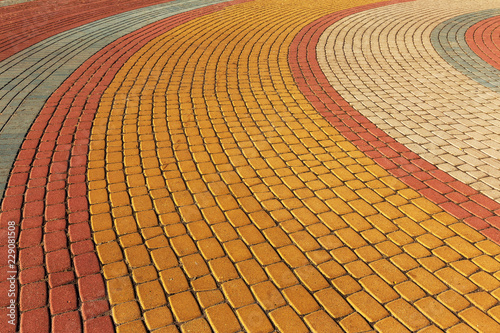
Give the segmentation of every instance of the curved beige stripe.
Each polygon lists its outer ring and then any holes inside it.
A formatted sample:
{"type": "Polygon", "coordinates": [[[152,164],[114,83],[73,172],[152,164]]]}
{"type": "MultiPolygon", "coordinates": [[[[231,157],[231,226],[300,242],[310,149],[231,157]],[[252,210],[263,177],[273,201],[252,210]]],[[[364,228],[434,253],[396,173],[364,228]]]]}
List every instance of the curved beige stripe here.
{"type": "Polygon", "coordinates": [[[442,22],[456,16],[471,12],[498,7],[498,1],[442,1],[418,0],[416,1],[386,6],[356,14],[339,21],[327,29],[318,43],[318,59],[322,69],[335,89],[355,108],[387,133],[425,159],[456,178],[494,199],[500,199],[500,100],[499,94],[479,84],[456,70],[437,54],[430,40],[431,32],[442,22]]]}

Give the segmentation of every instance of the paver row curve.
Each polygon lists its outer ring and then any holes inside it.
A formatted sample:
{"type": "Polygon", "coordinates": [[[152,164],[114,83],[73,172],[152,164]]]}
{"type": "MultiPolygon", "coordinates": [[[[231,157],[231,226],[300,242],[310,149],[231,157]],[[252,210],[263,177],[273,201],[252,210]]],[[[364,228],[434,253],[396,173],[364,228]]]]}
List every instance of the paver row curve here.
{"type": "MultiPolygon", "coordinates": [[[[113,316],[119,331],[152,329],[194,331],[313,331],[322,329],[356,331],[369,329],[406,331],[437,328],[458,330],[470,327],[496,329],[498,305],[498,246],[445,212],[384,171],[347,141],[308,103],[293,81],[286,56],[294,36],[306,25],[327,14],[347,7],[347,3],[319,1],[312,6],[298,1],[255,1],[196,19],[168,31],[130,55],[100,99],[91,135],[87,178],[93,236],[102,265],[113,316]]],[[[90,131],[88,115],[80,133],[83,139],[90,131]]],[[[69,204],[82,212],[78,199],[69,204]]],[[[82,159],[73,165],[81,173],[82,159]]]]}
{"type": "Polygon", "coordinates": [[[81,27],[77,27],[47,38],[19,52],[0,62],[0,149],[2,156],[0,163],[0,197],[2,196],[10,170],[25,136],[33,121],[40,111],[43,104],[56,88],[74,71],[85,61],[103,47],[116,39],[155,21],[196,8],[224,1],[212,0],[210,1],[171,1],[161,4],[119,14],[89,23],[81,27]]]}
{"type": "Polygon", "coordinates": [[[500,69],[500,30],[498,20],[500,20],[500,16],[495,16],[488,19],[483,20],[477,23],[468,30],[466,34],[466,39],[469,46],[475,52],[485,61],[497,69],[500,69]]]}
{"type": "MultiPolygon", "coordinates": [[[[180,4],[186,14],[175,15],[167,24],[161,22],[160,29],[154,25],[121,38],[92,57],[69,78],[49,99],[26,138],[18,155],[16,165],[12,170],[1,214],[2,232],[6,232],[9,221],[21,222],[19,241],[19,258],[20,264],[19,281],[21,285],[19,296],[20,328],[23,332],[45,332],[50,326],[54,332],[79,331],[84,328],[88,332],[105,332],[113,329],[107,313],[109,307],[104,292],[99,264],[94,253],[94,246],[91,242],[85,181],[85,168],[89,132],[99,97],[107,86],[106,74],[112,76],[128,56],[162,31],[200,15],[220,9],[217,5],[210,7],[208,2],[198,3],[193,1],[180,4]],[[94,93],[97,98],[91,99],[88,93],[94,93]],[[82,326],[80,316],[85,320],[82,326]]],[[[7,291],[9,284],[2,281],[1,288],[6,291],[2,296],[2,319],[7,318],[7,291]]],[[[2,241],[2,253],[7,259],[7,236],[2,241]]],[[[2,262],[2,269],[9,270],[6,262],[2,262]]],[[[161,17],[162,13],[155,13],[155,17],[161,17]]],[[[10,325],[1,327],[11,329],[10,325]]],[[[171,17],[175,12],[166,15],[171,17]]]]}
{"type": "Polygon", "coordinates": [[[290,77],[287,60],[279,57],[281,51],[286,53],[294,35],[286,29],[297,29],[297,16],[311,21],[332,9],[328,6],[316,15],[305,15],[310,9],[292,1],[287,11],[274,9],[272,4],[258,1],[228,8],[223,13],[206,16],[179,27],[154,40],[127,62],[104,94],[91,137],[89,180],[89,201],[99,213],[91,216],[98,241],[97,251],[103,264],[111,303],[121,326],[139,329],[154,323],[142,322],[142,316],[160,312],[183,328],[198,327],[220,331],[291,329],[309,331],[322,324],[350,331],[370,328],[412,330],[434,325],[442,328],[484,325],[497,326],[495,320],[467,300],[466,308],[449,310],[450,298],[464,282],[470,289],[459,290],[477,297],[484,278],[496,285],[497,278],[483,271],[465,272],[466,258],[489,257],[484,249],[498,246],[391,177],[341,137],[303,98],[290,77]],[[215,22],[222,26],[207,33],[203,26],[216,26],[215,22]],[[374,182],[370,170],[387,182],[374,182]],[[196,41],[196,48],[188,48],[186,41],[196,41]],[[465,233],[473,237],[466,240],[457,235],[465,233]]]}

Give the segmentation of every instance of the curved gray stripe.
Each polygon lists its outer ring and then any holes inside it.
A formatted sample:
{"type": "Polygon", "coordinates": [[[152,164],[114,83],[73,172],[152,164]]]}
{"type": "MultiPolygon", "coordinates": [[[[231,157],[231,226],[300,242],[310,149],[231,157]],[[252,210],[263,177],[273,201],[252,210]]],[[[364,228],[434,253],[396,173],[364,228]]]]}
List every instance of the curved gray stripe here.
{"type": "Polygon", "coordinates": [[[458,16],[441,23],[432,31],[431,38],[432,43],[438,53],[449,63],[459,71],[473,79],[479,83],[497,92],[500,92],[500,71],[485,61],[469,48],[465,37],[467,30],[475,24],[485,19],[500,15],[500,9],[493,9],[474,13],[458,16]]]}
{"type": "Polygon", "coordinates": [[[46,101],[59,85],[89,58],[107,45],[121,37],[150,24],[174,15],[215,4],[230,1],[228,0],[177,0],[152,6],[112,16],[69,30],[48,38],[0,62],[0,199],[3,195],[11,168],[27,132],[46,101]]]}

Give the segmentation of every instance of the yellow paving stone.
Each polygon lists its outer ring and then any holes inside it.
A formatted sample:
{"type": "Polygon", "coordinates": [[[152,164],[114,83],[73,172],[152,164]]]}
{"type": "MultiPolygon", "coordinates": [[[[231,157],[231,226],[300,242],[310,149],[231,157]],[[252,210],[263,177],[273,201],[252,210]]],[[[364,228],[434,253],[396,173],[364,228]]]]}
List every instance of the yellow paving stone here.
{"type": "Polygon", "coordinates": [[[112,219],[110,215],[111,214],[105,213],[104,214],[92,215],[91,218],[91,226],[93,231],[95,232],[100,231],[107,230],[112,228],[112,219]]]}
{"type": "Polygon", "coordinates": [[[390,261],[397,267],[403,271],[407,271],[415,268],[419,266],[419,263],[408,255],[408,254],[404,253],[391,257],[390,261]]]}
{"type": "Polygon", "coordinates": [[[366,241],[356,232],[352,229],[348,228],[344,228],[335,232],[335,233],[343,242],[345,244],[351,248],[352,249],[354,249],[367,245],[366,241]]]}
{"type": "Polygon", "coordinates": [[[212,232],[209,227],[207,223],[204,221],[196,221],[198,222],[194,222],[187,224],[186,228],[190,231],[189,232],[193,237],[194,240],[199,240],[211,237],[212,236],[212,232]]]}
{"type": "Polygon", "coordinates": [[[96,232],[93,236],[95,245],[96,244],[100,244],[105,243],[116,240],[116,235],[114,231],[112,230],[103,230],[105,231],[96,232]]]}
{"type": "Polygon", "coordinates": [[[144,314],[145,323],[149,330],[154,330],[160,328],[165,327],[173,322],[173,317],[171,311],[167,307],[163,306],[165,307],[161,307],[147,311],[144,314]]]}
{"type": "Polygon", "coordinates": [[[220,333],[230,333],[237,332],[242,329],[235,315],[231,310],[227,304],[219,304],[221,305],[216,305],[207,309],[206,312],[209,321],[211,325],[215,332],[220,333]]]}
{"type": "Polygon", "coordinates": [[[198,292],[196,295],[197,298],[199,303],[202,308],[207,308],[223,302],[224,300],[224,296],[221,291],[217,290],[209,290],[211,291],[206,291],[198,292]]]}
{"type": "Polygon", "coordinates": [[[399,299],[387,304],[386,307],[392,315],[407,327],[410,331],[414,332],[428,325],[429,321],[419,312],[411,305],[407,302],[401,299],[399,299]]]}
{"type": "Polygon", "coordinates": [[[500,331],[500,325],[491,318],[487,316],[484,312],[472,307],[468,309],[464,310],[458,314],[465,322],[476,330],[480,332],[490,332],[492,333],[500,331]]]}
{"type": "Polygon", "coordinates": [[[322,223],[316,223],[318,224],[314,224],[307,227],[306,230],[316,239],[323,236],[330,234],[330,230],[322,223]]]}
{"type": "Polygon", "coordinates": [[[296,285],[283,290],[282,292],[284,296],[288,302],[299,315],[303,315],[319,310],[319,305],[304,287],[300,285],[296,285]]]}
{"type": "Polygon", "coordinates": [[[262,267],[255,259],[251,259],[249,260],[243,261],[236,264],[236,267],[240,274],[246,282],[246,283],[250,285],[261,282],[268,279],[262,267]]]}
{"type": "Polygon", "coordinates": [[[146,246],[149,250],[161,248],[169,246],[169,243],[167,239],[164,235],[159,235],[161,236],[154,237],[150,239],[147,239],[145,243],[146,246]]]}
{"type": "Polygon", "coordinates": [[[135,283],[141,283],[150,281],[158,279],[158,275],[156,269],[152,266],[143,266],[132,270],[132,276],[135,283]]]}
{"type": "Polygon", "coordinates": [[[415,302],[415,306],[425,315],[435,323],[442,329],[445,329],[455,325],[459,322],[459,319],[442,305],[438,302],[432,298],[426,297],[415,302]]]}
{"type": "Polygon", "coordinates": [[[316,268],[310,265],[300,267],[294,270],[295,275],[299,278],[303,285],[312,292],[329,287],[329,283],[327,281],[316,268]]]}
{"type": "Polygon", "coordinates": [[[336,288],[338,290],[344,295],[347,295],[360,291],[362,288],[360,284],[350,276],[346,275],[345,275],[343,276],[342,276],[332,280],[331,282],[336,288]]]}
{"type": "Polygon", "coordinates": [[[480,250],[485,252],[485,253],[490,255],[493,256],[500,254],[500,246],[497,244],[496,244],[490,240],[485,240],[475,244],[475,246],[479,248],[480,250]]]}
{"type": "Polygon", "coordinates": [[[297,247],[293,245],[289,245],[278,249],[279,256],[280,255],[287,263],[287,264],[294,268],[306,265],[309,263],[308,259],[304,256],[303,252],[297,247]]]}
{"type": "Polygon", "coordinates": [[[500,285],[500,281],[488,273],[486,272],[480,272],[473,274],[470,278],[474,283],[483,289],[487,291],[491,291],[498,288],[500,285]]]}
{"type": "Polygon", "coordinates": [[[272,310],[285,305],[286,301],[276,287],[269,281],[265,281],[258,284],[251,286],[252,292],[259,303],[263,308],[263,309],[267,311],[272,310]]]}
{"type": "Polygon", "coordinates": [[[199,318],[190,321],[181,325],[181,332],[184,333],[211,333],[212,331],[209,324],[208,323],[204,318],[199,318]]]}
{"type": "Polygon", "coordinates": [[[180,263],[182,263],[184,269],[190,278],[194,278],[202,276],[209,274],[209,270],[207,265],[204,259],[198,254],[191,254],[193,255],[186,256],[180,259],[180,263]]]}
{"type": "Polygon", "coordinates": [[[234,240],[226,243],[222,243],[225,250],[228,254],[230,258],[233,262],[237,262],[246,260],[251,259],[252,255],[247,246],[240,240],[234,240]]]}
{"type": "Polygon", "coordinates": [[[173,250],[170,248],[164,247],[166,248],[162,248],[151,251],[151,256],[155,265],[156,266],[158,270],[162,270],[173,267],[177,266],[178,261],[173,250]]]}
{"type": "Polygon", "coordinates": [[[394,318],[390,317],[381,320],[377,322],[374,326],[374,328],[381,332],[405,333],[410,332],[409,330],[400,323],[394,318]]]}
{"type": "Polygon", "coordinates": [[[466,294],[471,292],[477,289],[477,286],[466,278],[457,272],[452,269],[447,267],[435,272],[435,276],[445,283],[458,292],[462,294],[466,294]]]}
{"type": "Polygon", "coordinates": [[[398,230],[397,226],[390,220],[386,217],[381,214],[375,214],[375,215],[367,217],[367,221],[377,228],[380,232],[387,234],[394,231],[398,230]]]}
{"type": "Polygon", "coordinates": [[[354,313],[342,319],[339,323],[342,328],[348,333],[355,332],[365,332],[370,330],[371,328],[370,326],[363,317],[357,313],[354,313]]]}
{"type": "Polygon", "coordinates": [[[430,257],[422,258],[418,259],[418,261],[422,267],[426,269],[431,272],[434,272],[446,266],[446,264],[438,258],[432,256],[430,257]]]}
{"type": "Polygon", "coordinates": [[[198,291],[211,290],[216,289],[216,283],[213,277],[209,275],[205,275],[207,276],[200,277],[196,279],[190,281],[191,287],[192,285],[193,290],[198,291]]]}
{"type": "Polygon", "coordinates": [[[265,266],[281,261],[281,259],[277,252],[274,250],[272,246],[267,243],[259,243],[261,244],[254,245],[250,247],[251,250],[255,257],[259,262],[261,265],[265,266]]]}
{"type": "Polygon", "coordinates": [[[459,323],[461,324],[456,325],[451,328],[447,330],[447,332],[452,333],[472,333],[477,332],[469,326],[463,323],[459,323]]]}
{"type": "Polygon", "coordinates": [[[463,258],[458,252],[451,248],[446,246],[442,246],[432,251],[433,254],[445,262],[449,263],[452,262],[457,261],[463,258]]]}
{"type": "Polygon", "coordinates": [[[373,272],[369,267],[369,266],[360,260],[356,260],[358,261],[351,262],[345,265],[344,266],[344,267],[350,275],[357,279],[362,278],[368,275],[373,274],[373,272]]]}
{"type": "Polygon", "coordinates": [[[165,295],[163,289],[158,281],[151,281],[137,286],[137,295],[141,305],[143,309],[150,309],[158,307],[166,304],[166,300],[165,295]]]}
{"type": "Polygon", "coordinates": [[[330,253],[334,258],[337,261],[341,264],[343,264],[351,262],[357,260],[358,258],[354,252],[348,248],[344,246],[330,251],[330,253]]]}
{"type": "Polygon", "coordinates": [[[409,244],[413,242],[413,240],[409,235],[404,232],[400,230],[393,232],[388,235],[389,239],[397,245],[401,246],[409,244]]]}
{"type": "Polygon", "coordinates": [[[175,251],[178,256],[183,256],[195,253],[197,252],[197,249],[195,244],[191,238],[187,235],[183,235],[171,239],[171,242],[173,250],[175,251]]]}
{"type": "Polygon", "coordinates": [[[368,229],[370,230],[363,231],[361,234],[364,239],[371,244],[376,244],[386,240],[386,236],[376,229],[368,229]]]}
{"type": "Polygon", "coordinates": [[[137,302],[133,301],[129,302],[117,304],[112,308],[113,317],[117,325],[140,319],[142,316],[140,309],[137,302]]]}
{"type": "Polygon", "coordinates": [[[373,298],[367,293],[363,291],[361,291],[348,297],[347,300],[354,308],[361,315],[370,322],[375,322],[384,318],[388,316],[389,314],[386,309],[382,306],[373,298]]]}
{"type": "Polygon", "coordinates": [[[211,227],[214,233],[219,241],[224,243],[228,241],[238,239],[238,235],[236,231],[232,225],[227,222],[223,222],[225,223],[221,223],[214,225],[211,227]]]}
{"type": "Polygon", "coordinates": [[[252,304],[245,307],[241,308],[236,311],[237,315],[241,322],[246,332],[260,332],[264,333],[273,331],[273,327],[269,320],[265,314],[259,306],[255,304],[252,304]]]}
{"type": "Polygon", "coordinates": [[[277,248],[291,244],[291,241],[287,234],[280,228],[278,227],[275,227],[264,230],[263,233],[265,235],[266,239],[268,239],[272,246],[276,247],[277,248]]]}
{"type": "Polygon", "coordinates": [[[252,245],[264,242],[265,240],[261,233],[255,226],[251,225],[248,225],[238,228],[237,232],[239,233],[243,240],[247,245],[252,245]]]}
{"type": "Polygon", "coordinates": [[[269,313],[269,315],[275,326],[279,331],[283,332],[287,332],[291,331],[299,333],[303,332],[305,333],[309,332],[303,321],[301,319],[289,306],[286,306],[275,310],[269,313]]]}
{"type": "Polygon", "coordinates": [[[212,237],[213,238],[209,238],[201,240],[197,242],[197,245],[200,251],[205,259],[208,260],[225,256],[225,254],[222,248],[219,243],[216,239],[212,237]]]}
{"type": "Polygon", "coordinates": [[[116,330],[119,333],[127,333],[142,332],[146,333],[147,332],[142,321],[138,320],[139,321],[135,321],[124,324],[117,327],[116,330]]]}
{"type": "Polygon", "coordinates": [[[402,230],[412,237],[416,237],[421,235],[425,233],[425,229],[419,226],[419,224],[406,217],[402,217],[395,220],[394,223],[399,226],[402,230]]]}
{"type": "Polygon", "coordinates": [[[316,240],[306,231],[299,231],[294,233],[290,234],[290,237],[293,242],[304,252],[306,252],[319,249],[321,247],[320,246],[316,240]]]}
{"type": "Polygon", "coordinates": [[[359,258],[368,263],[374,261],[378,260],[382,258],[381,254],[374,248],[370,246],[366,246],[357,249],[354,251],[359,258]]]}
{"type": "Polygon", "coordinates": [[[127,217],[122,217],[115,219],[114,220],[114,224],[117,231],[119,235],[121,235],[136,232],[137,230],[137,225],[133,217],[131,216],[125,216],[127,217]]]}
{"type": "Polygon", "coordinates": [[[107,264],[123,260],[123,256],[120,247],[116,241],[111,242],[103,244],[97,246],[97,253],[102,264],[107,264]]]}
{"type": "Polygon", "coordinates": [[[224,258],[219,258],[209,261],[209,266],[214,276],[218,282],[222,282],[237,278],[238,274],[234,266],[231,262],[227,257],[222,257],[224,258]]]}
{"type": "Polygon", "coordinates": [[[124,262],[120,261],[121,262],[117,262],[109,264],[103,266],[103,271],[104,277],[108,280],[126,275],[128,275],[128,270],[126,265],[124,262]]]}
{"type": "Polygon", "coordinates": [[[160,277],[163,287],[167,292],[169,294],[173,294],[188,290],[189,286],[185,276],[182,270],[178,267],[173,267],[175,268],[168,269],[160,272],[160,277]]]}
{"type": "Polygon", "coordinates": [[[254,299],[250,291],[242,279],[238,279],[226,282],[221,285],[222,290],[233,308],[238,308],[254,303],[254,299]]]}
{"type": "Polygon", "coordinates": [[[423,235],[416,238],[418,242],[424,246],[429,249],[433,249],[444,245],[444,243],[438,238],[433,235],[427,233],[423,235]]]}
{"type": "Polygon", "coordinates": [[[367,292],[380,303],[385,303],[389,302],[398,298],[399,296],[392,288],[379,277],[375,275],[371,275],[363,278],[359,281],[360,283],[367,292]]]}
{"type": "Polygon", "coordinates": [[[317,251],[313,251],[306,253],[306,255],[311,262],[316,265],[323,263],[332,259],[332,257],[327,251],[323,250],[319,250],[317,251]]]}
{"type": "Polygon", "coordinates": [[[398,268],[385,259],[383,259],[370,263],[369,266],[383,279],[388,283],[392,285],[393,284],[397,284],[408,279],[398,268]]]}
{"type": "Polygon", "coordinates": [[[447,244],[452,248],[465,257],[470,259],[481,255],[483,254],[480,250],[475,247],[470,243],[462,238],[461,238],[457,236],[446,239],[445,242],[447,244]]]}
{"type": "Polygon", "coordinates": [[[123,277],[116,278],[107,281],[107,288],[109,300],[112,305],[113,305],[130,301],[135,300],[134,289],[129,277],[125,276],[123,277]]]}
{"type": "Polygon", "coordinates": [[[144,245],[139,245],[137,246],[131,247],[124,249],[125,257],[130,267],[134,268],[137,267],[146,266],[150,264],[151,260],[148,252],[144,245]]]}
{"type": "Polygon", "coordinates": [[[192,294],[188,291],[173,295],[168,298],[169,304],[170,302],[170,307],[177,321],[182,322],[188,321],[196,318],[201,316],[201,313],[195,299],[192,294]]]}
{"type": "Polygon", "coordinates": [[[465,295],[465,296],[469,301],[480,309],[484,311],[487,311],[498,303],[498,300],[496,299],[488,293],[483,291],[478,291],[480,292],[477,292],[465,295]]]}
{"type": "MultiPolygon", "coordinates": [[[[435,295],[440,293],[447,289],[446,287],[436,276],[438,276],[441,278],[445,278],[449,276],[451,279],[459,277],[453,274],[456,273],[445,268],[441,271],[437,272],[435,276],[427,271],[422,268],[417,268],[407,273],[410,278],[424,290],[430,294],[435,295]]],[[[453,283],[453,280],[450,280],[450,283],[453,283]]]]}
{"type": "Polygon", "coordinates": [[[450,265],[456,270],[460,273],[465,276],[469,276],[479,270],[479,267],[472,262],[468,260],[459,260],[461,261],[456,261],[451,263],[450,265]]]}
{"type": "Polygon", "coordinates": [[[306,324],[310,329],[312,333],[327,332],[334,333],[339,332],[343,332],[339,325],[324,311],[321,310],[310,314],[304,317],[304,320],[306,324]]]}

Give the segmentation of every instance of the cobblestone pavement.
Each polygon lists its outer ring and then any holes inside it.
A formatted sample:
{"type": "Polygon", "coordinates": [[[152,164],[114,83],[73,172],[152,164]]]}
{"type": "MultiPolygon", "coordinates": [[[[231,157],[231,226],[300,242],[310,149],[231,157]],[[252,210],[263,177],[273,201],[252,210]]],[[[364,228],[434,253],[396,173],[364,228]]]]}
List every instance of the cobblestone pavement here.
{"type": "Polygon", "coordinates": [[[257,0],[85,1],[34,0],[0,7],[0,123],[2,203],[0,221],[0,332],[398,332],[500,332],[500,137],[499,96],[500,4],[496,1],[257,0]]]}

